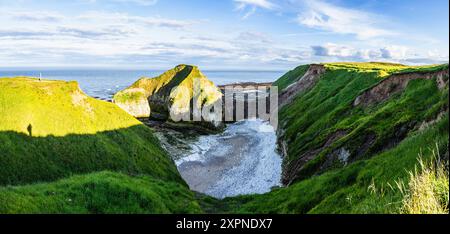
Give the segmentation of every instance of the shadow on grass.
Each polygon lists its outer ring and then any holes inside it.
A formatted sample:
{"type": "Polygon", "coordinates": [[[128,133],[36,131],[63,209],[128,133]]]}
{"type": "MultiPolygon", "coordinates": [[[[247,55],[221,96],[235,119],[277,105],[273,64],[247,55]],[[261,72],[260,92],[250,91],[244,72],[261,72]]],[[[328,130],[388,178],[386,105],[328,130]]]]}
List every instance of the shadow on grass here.
{"type": "Polygon", "coordinates": [[[9,131],[0,131],[0,185],[16,185],[47,181],[51,181],[76,174],[81,174],[106,170],[120,172],[129,175],[148,175],[157,179],[178,182],[185,185],[178,172],[172,160],[160,146],[158,141],[147,127],[143,125],[138,125],[132,127],[110,131],[100,132],[94,134],[80,135],[74,134],[61,137],[52,136],[40,137],[34,137],[26,134],[9,131]]]}

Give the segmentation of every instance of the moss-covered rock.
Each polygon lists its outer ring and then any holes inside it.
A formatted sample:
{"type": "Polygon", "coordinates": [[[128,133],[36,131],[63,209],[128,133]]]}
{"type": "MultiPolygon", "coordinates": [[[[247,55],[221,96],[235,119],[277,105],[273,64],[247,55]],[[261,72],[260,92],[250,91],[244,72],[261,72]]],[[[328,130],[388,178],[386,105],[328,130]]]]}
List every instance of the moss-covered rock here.
{"type": "Polygon", "coordinates": [[[198,67],[189,65],[179,65],[173,69],[167,71],[158,77],[152,78],[141,78],[132,85],[114,95],[113,100],[119,106],[135,117],[150,117],[163,120],[170,119],[170,110],[175,114],[191,113],[194,105],[200,109],[205,105],[211,105],[221,99],[222,95],[219,89],[200,71],[198,67]]]}

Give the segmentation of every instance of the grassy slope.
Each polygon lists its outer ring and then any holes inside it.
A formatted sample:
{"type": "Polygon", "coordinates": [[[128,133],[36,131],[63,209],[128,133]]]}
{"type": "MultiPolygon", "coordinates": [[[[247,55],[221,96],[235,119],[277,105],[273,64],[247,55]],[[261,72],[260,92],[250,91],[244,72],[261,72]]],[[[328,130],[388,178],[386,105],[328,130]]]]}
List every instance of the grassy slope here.
{"type": "Polygon", "coordinates": [[[167,71],[159,76],[154,78],[150,78],[144,77],[138,80],[129,87],[115,94],[113,98],[115,102],[132,103],[142,98],[146,98],[154,93],[158,91],[163,87],[167,85],[174,77],[179,76],[185,76],[187,75],[185,71],[185,66],[180,65],[172,69],[167,71]]]}
{"type": "Polygon", "coordinates": [[[69,134],[94,134],[99,132],[120,129],[140,125],[139,121],[125,114],[116,106],[110,103],[103,102],[87,96],[80,90],[76,82],[53,81],[28,78],[4,78],[0,80],[1,93],[0,91],[0,105],[2,114],[0,117],[0,131],[13,131],[21,133],[29,134],[27,128],[31,123],[32,129],[32,135],[37,137],[54,136],[65,136],[69,134]]]}
{"type": "Polygon", "coordinates": [[[117,173],[107,172],[103,172],[79,176],[75,176],[51,183],[39,184],[16,187],[0,187],[0,213],[74,213],[78,214],[88,213],[92,214],[105,213],[126,213],[130,214],[141,213],[197,213],[201,212],[201,208],[194,199],[194,194],[184,186],[174,182],[169,182],[158,180],[148,176],[132,177],[117,173]]]}
{"type": "Polygon", "coordinates": [[[290,71],[285,74],[272,84],[274,86],[278,86],[278,88],[280,91],[286,88],[291,84],[297,81],[305,74],[309,67],[309,65],[301,65],[290,71]]]}
{"type": "MultiPolygon", "coordinates": [[[[368,108],[353,107],[352,103],[359,94],[381,81],[387,74],[391,74],[412,68],[396,65],[391,67],[386,64],[379,65],[371,63],[367,64],[327,64],[327,71],[321,78],[316,86],[310,91],[300,95],[289,105],[280,110],[280,123],[285,131],[281,138],[288,143],[288,154],[286,160],[291,161],[304,153],[315,149],[324,144],[331,135],[338,131],[347,131],[345,136],[320,152],[318,157],[308,163],[298,175],[300,179],[308,177],[318,172],[334,149],[344,148],[350,151],[351,155],[358,158],[367,158],[384,149],[399,137],[400,129],[410,127],[410,125],[433,119],[448,105],[448,89],[442,91],[438,90],[435,80],[415,80],[410,82],[405,92],[396,95],[388,101],[368,108]],[[376,135],[375,142],[364,152],[358,152],[368,135],[376,135]]],[[[438,66],[439,69],[448,69],[448,66],[438,66]]],[[[333,162],[332,166],[340,166],[338,162],[333,162]]]]}
{"type": "Polygon", "coordinates": [[[430,159],[430,148],[438,143],[441,150],[446,150],[448,146],[448,114],[434,126],[422,132],[412,130],[402,142],[393,148],[379,152],[377,147],[395,134],[397,126],[407,123],[417,123],[435,118],[439,112],[448,107],[448,86],[443,90],[438,90],[434,80],[417,80],[410,82],[406,90],[383,103],[367,108],[352,108],[352,102],[362,91],[373,86],[389,74],[401,72],[406,69],[415,71],[448,69],[448,65],[421,68],[398,65],[371,63],[352,64],[348,63],[340,64],[327,64],[328,71],[313,89],[297,98],[292,104],[283,108],[280,114],[280,120],[286,131],[284,137],[288,141],[289,151],[286,160],[294,160],[301,152],[321,146],[329,134],[337,130],[346,130],[349,134],[330,147],[337,148],[344,145],[349,148],[360,144],[360,140],[370,132],[376,134],[378,143],[363,158],[371,158],[357,161],[345,167],[337,164],[321,175],[311,176],[317,172],[317,165],[321,165],[330,149],[324,151],[314,160],[310,162],[306,170],[301,172],[302,179],[289,187],[278,189],[265,195],[245,196],[227,199],[225,203],[216,203],[206,197],[204,206],[209,209],[212,203],[220,208],[214,211],[255,213],[375,213],[398,212],[402,197],[400,191],[389,189],[389,184],[394,185],[395,181],[408,179],[407,170],[414,170],[419,152],[423,151],[425,158],[430,159]],[[383,190],[383,196],[368,190],[374,185],[378,188],[378,193],[383,190]]]}
{"type": "Polygon", "coordinates": [[[75,174],[87,173],[104,170],[118,171],[133,175],[138,174],[146,174],[157,178],[184,183],[180,177],[175,166],[170,158],[159,145],[151,130],[113,104],[91,98],[85,95],[80,91],[76,82],[50,81],[25,78],[6,78],[0,80],[0,185],[32,183],[42,181],[49,181],[75,174]]]}

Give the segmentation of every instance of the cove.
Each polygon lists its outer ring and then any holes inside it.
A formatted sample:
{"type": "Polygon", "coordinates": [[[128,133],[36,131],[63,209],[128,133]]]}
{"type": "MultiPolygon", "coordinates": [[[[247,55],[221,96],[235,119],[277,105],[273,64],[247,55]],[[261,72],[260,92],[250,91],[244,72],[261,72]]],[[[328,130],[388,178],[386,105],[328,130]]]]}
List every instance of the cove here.
{"type": "Polygon", "coordinates": [[[281,174],[281,166],[282,160],[280,156],[276,151],[276,135],[272,126],[268,123],[261,120],[246,120],[228,125],[224,132],[219,134],[213,135],[200,136],[197,140],[191,142],[191,150],[187,152],[175,161],[179,171],[183,178],[188,184],[192,190],[199,192],[218,198],[222,198],[247,194],[260,194],[268,192],[274,187],[280,186],[281,174]]]}

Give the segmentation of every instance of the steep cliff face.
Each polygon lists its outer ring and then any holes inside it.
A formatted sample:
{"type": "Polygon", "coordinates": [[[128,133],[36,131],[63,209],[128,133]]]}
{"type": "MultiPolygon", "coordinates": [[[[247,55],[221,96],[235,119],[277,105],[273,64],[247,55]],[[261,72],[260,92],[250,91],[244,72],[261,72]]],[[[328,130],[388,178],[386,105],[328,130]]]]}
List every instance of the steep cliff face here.
{"type": "Polygon", "coordinates": [[[311,65],[302,77],[285,88],[280,96],[280,128],[278,132],[280,149],[286,157],[284,163],[283,182],[288,185],[316,174],[322,173],[334,168],[339,168],[361,159],[368,158],[376,154],[396,146],[412,132],[416,131],[426,123],[435,119],[448,111],[448,65],[420,67],[410,67],[398,64],[360,63],[334,64],[311,65]]]}
{"type": "Polygon", "coordinates": [[[123,91],[118,95],[114,97],[114,103],[124,110],[128,113],[137,118],[143,118],[151,116],[151,111],[147,96],[146,95],[146,91],[142,88],[131,88],[123,91]]]}
{"type": "Polygon", "coordinates": [[[180,114],[192,112],[194,105],[200,110],[204,105],[209,105],[213,104],[220,99],[222,95],[220,91],[196,66],[184,65],[180,65],[154,78],[141,78],[128,88],[117,93],[114,97],[114,103],[135,117],[150,117],[163,120],[170,119],[170,111],[180,114]]]}
{"type": "Polygon", "coordinates": [[[353,104],[355,106],[361,105],[363,106],[367,106],[381,102],[390,98],[391,96],[403,91],[411,80],[422,79],[435,79],[439,88],[442,89],[445,87],[448,82],[449,70],[444,68],[443,70],[433,71],[409,71],[402,73],[398,74],[394,74],[385,79],[370,89],[366,91],[361,95],[356,98],[353,104]]]}
{"type": "Polygon", "coordinates": [[[279,100],[279,106],[283,106],[290,103],[297,95],[308,90],[316,84],[320,77],[325,71],[325,66],[320,64],[311,64],[305,74],[299,79],[282,90],[279,100]]]}
{"type": "Polygon", "coordinates": [[[292,70],[289,71],[273,83],[273,86],[277,86],[280,92],[285,89],[290,85],[294,83],[304,76],[303,75],[307,72],[308,68],[309,70],[309,66],[308,64],[306,65],[301,65],[292,70]]]}

